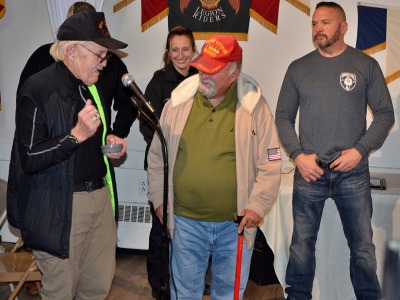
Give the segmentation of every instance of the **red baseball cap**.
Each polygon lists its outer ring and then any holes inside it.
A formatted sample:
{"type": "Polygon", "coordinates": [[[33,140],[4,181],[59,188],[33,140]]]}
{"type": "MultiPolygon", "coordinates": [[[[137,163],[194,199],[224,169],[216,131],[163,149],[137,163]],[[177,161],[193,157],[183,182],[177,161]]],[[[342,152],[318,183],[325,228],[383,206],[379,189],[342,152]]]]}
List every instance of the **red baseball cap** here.
{"type": "Polygon", "coordinates": [[[215,74],[223,68],[230,62],[236,62],[242,60],[242,50],[234,36],[225,36],[215,35],[207,39],[202,48],[201,52],[191,64],[194,67],[203,72],[207,74],[215,74]]]}

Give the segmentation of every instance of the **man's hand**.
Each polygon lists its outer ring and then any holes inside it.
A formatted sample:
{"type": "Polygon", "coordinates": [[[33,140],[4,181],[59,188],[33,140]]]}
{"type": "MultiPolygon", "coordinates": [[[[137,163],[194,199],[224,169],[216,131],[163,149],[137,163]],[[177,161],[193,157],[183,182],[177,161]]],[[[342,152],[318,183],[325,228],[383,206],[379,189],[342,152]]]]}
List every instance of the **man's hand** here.
{"type": "Polygon", "coordinates": [[[125,140],[113,134],[111,134],[107,136],[107,144],[122,144],[122,150],[119,152],[111,153],[107,153],[105,154],[108,158],[113,159],[117,159],[121,157],[126,153],[127,147],[125,140]]]}
{"type": "Polygon", "coordinates": [[[316,162],[316,161],[318,157],[316,154],[305,154],[303,153],[296,157],[295,162],[298,169],[301,175],[306,182],[315,181],[319,179],[324,173],[323,169],[318,166],[316,162]]]}
{"type": "Polygon", "coordinates": [[[87,100],[86,104],[82,110],[78,114],[78,119],[77,123],[73,129],[71,130],[71,134],[77,138],[80,144],[84,141],[93,136],[96,132],[98,127],[100,126],[101,122],[100,116],[96,108],[92,103],[92,100],[87,100]]]}
{"type": "Polygon", "coordinates": [[[335,171],[341,172],[345,172],[349,171],[353,169],[358,165],[362,158],[361,154],[354,148],[350,148],[342,151],[341,156],[339,156],[336,160],[331,163],[330,167],[335,171]]]}
{"type": "Polygon", "coordinates": [[[252,210],[244,209],[243,213],[242,211],[243,218],[239,225],[238,230],[239,234],[240,233],[243,231],[244,227],[249,228],[257,228],[258,225],[263,221],[263,217],[260,216],[252,210]]]}

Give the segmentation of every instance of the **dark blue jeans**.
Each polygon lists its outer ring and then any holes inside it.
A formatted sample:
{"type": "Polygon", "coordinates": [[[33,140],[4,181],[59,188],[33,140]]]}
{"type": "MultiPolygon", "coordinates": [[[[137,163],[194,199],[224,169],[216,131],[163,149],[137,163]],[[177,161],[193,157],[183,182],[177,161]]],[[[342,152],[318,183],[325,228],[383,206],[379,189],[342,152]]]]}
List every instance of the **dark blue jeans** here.
{"type": "Polygon", "coordinates": [[[326,199],[330,198],[334,200],[339,213],[344,231],[350,250],[350,276],[357,299],[376,300],[380,298],[380,288],[376,273],[376,266],[375,247],[372,241],[372,228],[371,224],[372,212],[372,201],[370,187],[370,179],[368,167],[361,170],[353,170],[345,173],[335,172],[331,170],[324,170],[324,174],[317,181],[308,183],[303,179],[297,169],[294,177],[293,200],[292,198],[294,227],[290,249],[290,255],[286,275],[286,282],[288,286],[285,290],[291,300],[312,299],[312,289],[316,266],[315,247],[321,219],[326,199]]]}

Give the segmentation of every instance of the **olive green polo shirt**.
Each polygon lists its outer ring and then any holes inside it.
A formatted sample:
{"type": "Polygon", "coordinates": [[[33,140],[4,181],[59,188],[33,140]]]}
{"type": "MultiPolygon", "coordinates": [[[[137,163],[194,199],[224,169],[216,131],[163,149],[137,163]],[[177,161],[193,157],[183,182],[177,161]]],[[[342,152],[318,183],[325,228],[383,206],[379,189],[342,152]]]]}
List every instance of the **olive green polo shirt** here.
{"type": "Polygon", "coordinates": [[[175,197],[174,201],[174,214],[195,220],[212,222],[232,220],[237,211],[237,188],[236,165],[235,134],[235,115],[237,103],[237,85],[235,81],[230,87],[224,99],[214,108],[207,99],[198,92],[195,96],[193,106],[180,140],[173,176],[175,197]]]}

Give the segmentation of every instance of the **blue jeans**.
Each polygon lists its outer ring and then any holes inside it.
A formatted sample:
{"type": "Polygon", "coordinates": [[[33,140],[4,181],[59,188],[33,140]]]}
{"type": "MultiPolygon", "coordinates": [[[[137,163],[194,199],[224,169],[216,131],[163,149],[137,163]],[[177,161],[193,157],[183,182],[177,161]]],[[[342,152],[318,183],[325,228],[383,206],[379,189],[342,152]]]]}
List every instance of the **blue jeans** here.
{"type": "Polygon", "coordinates": [[[308,183],[304,181],[297,169],[295,173],[292,204],[294,225],[292,240],[290,248],[290,255],[286,273],[286,282],[289,286],[285,290],[291,300],[312,299],[312,289],[316,266],[315,251],[316,240],[326,199],[332,198],[336,204],[350,251],[350,276],[357,299],[376,300],[380,298],[380,288],[376,273],[376,267],[375,247],[372,241],[372,228],[371,224],[372,212],[372,201],[370,187],[370,179],[368,167],[362,170],[353,170],[345,173],[335,172],[331,170],[324,170],[324,174],[317,181],[308,183]]]}
{"type": "MultiPolygon", "coordinates": [[[[203,296],[206,272],[211,258],[211,299],[216,300],[233,300],[236,264],[238,235],[237,226],[233,221],[219,222],[209,222],[197,221],[175,215],[174,218],[175,223],[174,234],[171,244],[170,266],[171,268],[171,299],[175,300],[201,300],[203,296]]],[[[242,299],[248,280],[252,250],[247,250],[245,238],[243,244],[240,286],[240,299],[242,299]]]]}

